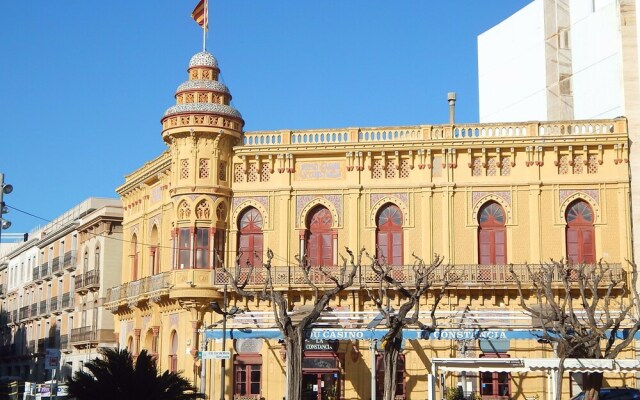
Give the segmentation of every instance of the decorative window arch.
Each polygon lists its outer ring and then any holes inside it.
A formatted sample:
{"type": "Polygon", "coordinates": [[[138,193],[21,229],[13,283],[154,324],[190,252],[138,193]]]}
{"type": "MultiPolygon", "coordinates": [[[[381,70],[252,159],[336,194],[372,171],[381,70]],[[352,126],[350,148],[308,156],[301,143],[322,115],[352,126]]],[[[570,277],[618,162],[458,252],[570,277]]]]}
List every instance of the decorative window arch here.
{"type": "Polygon", "coordinates": [[[594,213],[592,208],[589,203],[582,199],[578,199],[569,204],[565,213],[566,225],[566,238],[567,260],[571,263],[595,263],[595,242],[594,213]]]}
{"type": "Polygon", "coordinates": [[[83,273],[85,273],[88,271],[89,265],[89,253],[88,249],[85,249],[83,261],[83,273]]]}
{"type": "Polygon", "coordinates": [[[237,251],[240,256],[240,265],[245,266],[248,262],[255,267],[261,267],[263,258],[263,221],[261,213],[255,207],[247,207],[240,215],[238,221],[238,230],[237,251]]]}
{"type": "Polygon", "coordinates": [[[185,201],[183,201],[179,204],[178,209],[178,219],[181,220],[189,219],[191,214],[191,210],[189,204],[185,201]]]}
{"type": "Polygon", "coordinates": [[[211,215],[210,204],[205,200],[199,202],[196,206],[196,218],[200,220],[205,219],[210,219],[211,215]]]}
{"type": "Polygon", "coordinates": [[[482,205],[478,213],[478,221],[479,225],[478,234],[478,263],[482,265],[502,264],[506,264],[507,260],[506,253],[506,215],[505,211],[501,205],[494,201],[490,201],[482,205]]]}
{"type": "Polygon", "coordinates": [[[168,370],[171,372],[177,372],[177,365],[178,343],[178,337],[177,333],[174,329],[170,335],[170,349],[168,359],[169,357],[169,366],[168,370]]]}
{"type": "Polygon", "coordinates": [[[392,203],[388,203],[379,209],[376,219],[376,239],[377,257],[390,265],[403,265],[403,231],[402,226],[403,216],[398,206],[392,203]]]}
{"type": "Polygon", "coordinates": [[[94,270],[97,271],[100,269],[100,247],[98,244],[95,249],[94,260],[94,270]]]}
{"type": "Polygon", "coordinates": [[[137,239],[137,235],[133,234],[131,241],[130,251],[131,265],[131,275],[132,281],[136,281],[138,278],[138,258],[137,239]]]}
{"type": "Polygon", "coordinates": [[[307,228],[305,234],[305,248],[307,256],[311,266],[328,266],[334,264],[333,257],[334,250],[333,245],[333,234],[332,229],[333,220],[331,212],[325,206],[319,205],[311,210],[307,218],[307,228]]]}

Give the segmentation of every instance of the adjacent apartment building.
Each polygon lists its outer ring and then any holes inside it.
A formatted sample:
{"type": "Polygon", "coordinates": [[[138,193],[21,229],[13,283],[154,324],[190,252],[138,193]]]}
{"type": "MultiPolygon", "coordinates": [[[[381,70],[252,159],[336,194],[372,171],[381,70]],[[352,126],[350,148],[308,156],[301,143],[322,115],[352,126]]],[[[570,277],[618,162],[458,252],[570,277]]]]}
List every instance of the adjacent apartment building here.
{"type": "MultiPolygon", "coordinates": [[[[532,325],[517,304],[517,291],[507,268],[567,257],[573,263],[593,263],[602,258],[622,277],[632,253],[630,209],[629,132],[626,118],[495,123],[370,127],[244,132],[242,115],[230,105],[231,91],[217,79],[220,71],[216,58],[206,51],[193,55],[188,66],[188,79],[175,90],[175,102],[162,117],[162,137],[168,149],[127,176],[118,190],[124,207],[121,283],[106,292],[106,307],[114,313],[117,344],[138,354],[144,348],[157,356],[161,369],[180,370],[201,387],[214,399],[224,390],[227,399],[281,399],[286,383],[282,346],[269,304],[241,298],[229,292],[230,304],[246,311],[227,322],[226,349],[231,351],[224,387],[219,385],[220,362],[198,360],[198,350],[222,350],[220,317],[209,305],[222,299],[227,281],[220,268],[235,268],[235,260],[257,266],[249,280],[251,288],[260,288],[267,274],[261,266],[268,248],[274,252],[274,286],[289,297],[292,309],[302,310],[311,300],[312,290],[302,277],[295,256],[307,255],[314,284],[324,287],[332,283],[318,268],[335,271],[345,247],[368,250],[375,256],[383,256],[393,265],[399,279],[410,276],[414,253],[428,259],[437,252],[460,276],[441,302],[441,330],[432,338],[423,338],[412,329],[405,331],[396,399],[433,399],[461,383],[465,391],[478,393],[484,398],[553,398],[553,350],[530,333],[532,325]]],[[[356,284],[335,299],[313,331],[305,352],[303,384],[307,399],[351,399],[372,397],[372,386],[379,396],[381,376],[375,319],[378,313],[365,289],[377,283],[377,276],[364,268],[357,271],[356,284]]],[[[601,366],[611,384],[631,384],[631,377],[614,371],[613,363],[601,366]]],[[[634,348],[620,356],[634,362],[634,348]]],[[[431,300],[426,295],[421,301],[424,310],[431,300]]]]}
{"type": "Polygon", "coordinates": [[[2,320],[0,336],[0,376],[9,376],[32,382],[42,382],[51,378],[52,370],[45,370],[44,356],[47,349],[59,349],[61,356],[57,379],[65,380],[75,371],[82,369],[85,362],[96,357],[98,346],[116,346],[113,331],[113,315],[103,308],[106,289],[119,283],[122,248],[122,204],[118,199],[89,198],[46,225],[31,232],[24,242],[14,244],[0,255],[0,316],[2,320]]]}
{"type": "MultiPolygon", "coordinates": [[[[637,152],[632,145],[640,141],[640,82],[638,78],[640,51],[640,31],[638,27],[638,0],[534,0],[527,6],[478,37],[479,96],[480,122],[572,120],[625,116],[628,120],[632,155],[637,152]]],[[[640,193],[640,158],[631,157],[632,194],[634,237],[640,237],[640,193]]],[[[640,255],[640,240],[634,240],[634,256],[640,255]]]]}

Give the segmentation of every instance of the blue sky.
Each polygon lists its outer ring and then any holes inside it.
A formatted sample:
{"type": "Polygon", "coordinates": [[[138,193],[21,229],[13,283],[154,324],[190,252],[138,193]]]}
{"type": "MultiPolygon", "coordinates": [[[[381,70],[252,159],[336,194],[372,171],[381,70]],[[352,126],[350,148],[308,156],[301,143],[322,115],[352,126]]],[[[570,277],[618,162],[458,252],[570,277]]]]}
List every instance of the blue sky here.
{"type": "MultiPolygon", "coordinates": [[[[135,1],[33,0],[28,3],[5,0],[0,15],[0,108],[3,118],[0,127],[0,170],[15,190],[3,200],[10,206],[50,220],[91,196],[116,197],[115,188],[124,182],[124,176],[164,151],[159,118],[174,101],[175,88],[187,79],[186,68],[190,57],[202,48],[201,30],[189,16],[197,0],[139,0],[135,1]]],[[[478,121],[477,36],[526,5],[532,0],[401,0],[396,2],[377,0],[210,0],[210,30],[207,48],[218,58],[224,83],[231,89],[233,105],[244,115],[246,130],[298,129],[446,123],[448,117],[446,94],[450,91],[458,92],[456,119],[460,122],[478,121]]],[[[5,217],[13,223],[9,233],[27,232],[47,222],[12,209],[5,217]]]]}

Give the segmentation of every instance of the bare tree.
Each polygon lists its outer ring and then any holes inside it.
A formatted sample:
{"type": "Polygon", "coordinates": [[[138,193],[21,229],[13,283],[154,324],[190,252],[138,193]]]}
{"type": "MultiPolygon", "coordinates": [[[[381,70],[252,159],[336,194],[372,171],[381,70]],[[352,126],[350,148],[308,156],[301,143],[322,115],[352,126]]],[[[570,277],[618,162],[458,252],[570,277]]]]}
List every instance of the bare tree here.
{"type": "Polygon", "coordinates": [[[272,249],[267,249],[267,259],[263,266],[263,273],[266,274],[264,284],[260,290],[252,291],[246,289],[252,275],[253,267],[250,263],[242,267],[244,273],[240,273],[240,254],[236,260],[236,272],[235,276],[225,268],[224,271],[235,292],[243,297],[270,302],[274,315],[276,324],[282,333],[286,346],[287,396],[287,400],[300,400],[302,396],[302,364],[305,336],[306,332],[321,315],[331,300],[339,293],[353,284],[354,278],[360,266],[364,249],[360,251],[356,262],[354,254],[350,249],[346,248],[348,258],[341,255],[342,263],[334,274],[323,267],[312,267],[306,257],[297,257],[304,281],[313,291],[313,306],[299,320],[297,315],[292,314],[290,305],[284,293],[275,289],[273,280],[272,261],[274,255],[272,249]],[[322,277],[324,282],[329,283],[329,288],[320,288],[311,276],[312,274],[322,277]]]}
{"type": "MultiPolygon", "coordinates": [[[[630,263],[631,279],[627,280],[627,275],[605,263],[574,265],[552,260],[548,263],[535,267],[527,265],[524,271],[516,273],[511,265],[510,271],[516,283],[521,307],[540,328],[540,339],[553,345],[560,360],[556,393],[557,399],[561,396],[565,358],[608,359],[615,359],[633,340],[640,326],[638,315],[637,269],[635,264],[630,263]],[[527,276],[529,288],[524,287],[523,280],[527,276]],[[528,294],[532,299],[527,302],[528,294]]],[[[583,375],[585,400],[597,400],[603,377],[601,372],[588,372],[583,375]]]]}
{"type": "MultiPolygon", "coordinates": [[[[372,261],[372,269],[379,277],[379,282],[375,288],[364,287],[380,313],[387,332],[382,339],[384,378],[384,385],[383,400],[394,400],[396,391],[397,361],[401,348],[404,328],[413,325],[418,326],[427,336],[436,330],[436,321],[435,312],[449,285],[456,279],[454,274],[450,273],[450,268],[438,271],[444,259],[436,254],[429,264],[414,254],[415,261],[408,276],[404,276],[404,269],[399,271],[384,260],[374,259],[367,254],[372,261]],[[435,283],[441,286],[432,293],[433,302],[430,306],[430,314],[429,323],[425,324],[419,317],[421,297],[430,290],[435,283]],[[391,299],[398,295],[402,302],[397,312],[391,307],[391,299]]],[[[372,366],[373,374],[376,366],[372,366]]]]}

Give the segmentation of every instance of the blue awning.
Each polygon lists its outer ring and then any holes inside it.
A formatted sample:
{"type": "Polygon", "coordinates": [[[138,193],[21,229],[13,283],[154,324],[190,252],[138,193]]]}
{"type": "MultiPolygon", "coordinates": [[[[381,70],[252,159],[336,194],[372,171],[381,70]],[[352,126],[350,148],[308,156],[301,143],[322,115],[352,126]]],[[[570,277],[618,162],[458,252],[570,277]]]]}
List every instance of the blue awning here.
{"type": "MultiPolygon", "coordinates": [[[[415,340],[421,339],[428,340],[473,340],[477,339],[500,340],[526,339],[533,340],[540,338],[541,332],[529,330],[483,329],[438,329],[427,337],[424,331],[417,329],[404,329],[403,334],[404,339],[415,340]]],[[[307,333],[307,338],[321,340],[381,340],[388,330],[382,329],[358,329],[324,328],[313,328],[307,333]]],[[[271,328],[267,329],[255,328],[234,328],[227,330],[227,338],[232,339],[257,338],[272,339],[283,339],[281,332],[277,329],[271,328]]],[[[207,329],[205,333],[206,340],[222,339],[222,329],[207,329]]]]}

